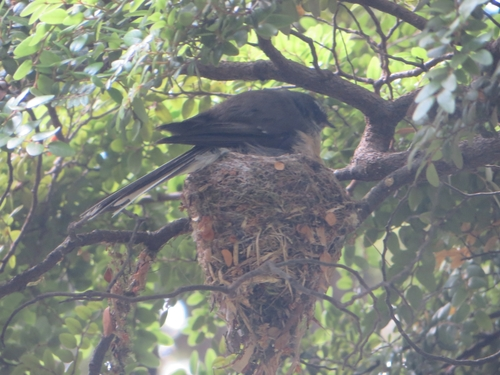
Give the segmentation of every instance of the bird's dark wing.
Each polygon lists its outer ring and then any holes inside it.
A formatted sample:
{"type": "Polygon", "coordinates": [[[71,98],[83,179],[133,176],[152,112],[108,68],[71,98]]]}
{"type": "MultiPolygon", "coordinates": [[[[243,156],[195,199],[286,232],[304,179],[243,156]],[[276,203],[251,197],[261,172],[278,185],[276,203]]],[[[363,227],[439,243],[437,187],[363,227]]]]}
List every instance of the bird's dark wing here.
{"type": "Polygon", "coordinates": [[[199,170],[212,163],[228,150],[226,150],[215,147],[203,147],[199,146],[193,148],[185,153],[161,166],[155,170],[107,197],[102,200],[81,214],[82,219],[90,220],[104,211],[115,210],[115,215],[141,195],[163,182],[177,175],[193,172],[199,170]]]}
{"type": "MultiPolygon", "coordinates": [[[[174,133],[175,135],[161,139],[158,143],[163,144],[186,144],[198,146],[226,147],[239,149],[247,147],[245,145],[260,146],[266,148],[273,148],[287,152],[291,150],[294,132],[269,133],[267,130],[259,125],[238,122],[230,123],[219,123],[211,123],[207,126],[199,127],[186,127],[184,131],[174,133]]],[[[162,128],[170,131],[167,125],[162,128]]]]}
{"type": "Polygon", "coordinates": [[[169,131],[173,136],[161,140],[160,143],[181,143],[195,145],[205,145],[210,144],[222,147],[234,147],[235,143],[242,144],[262,145],[270,148],[274,147],[288,152],[292,151],[293,142],[289,140],[300,132],[314,135],[319,134],[323,126],[330,126],[326,116],[314,98],[306,94],[284,90],[262,90],[260,91],[250,91],[236,95],[204,112],[184,121],[162,125],[157,129],[169,131]]]}

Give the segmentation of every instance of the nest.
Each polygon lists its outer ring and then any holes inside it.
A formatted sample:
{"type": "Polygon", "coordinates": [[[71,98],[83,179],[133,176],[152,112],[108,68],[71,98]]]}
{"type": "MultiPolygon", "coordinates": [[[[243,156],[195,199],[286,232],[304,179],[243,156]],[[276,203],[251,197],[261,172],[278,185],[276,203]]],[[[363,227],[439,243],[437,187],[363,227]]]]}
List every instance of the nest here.
{"type": "Polygon", "coordinates": [[[297,365],[300,341],[312,317],[315,298],[304,290],[324,291],[328,287],[332,269],[302,261],[306,259],[335,262],[340,258],[344,236],[356,228],[357,220],[353,205],[345,196],[342,188],[329,169],[318,162],[299,155],[268,157],[229,153],[210,166],[192,175],[186,180],[183,199],[192,221],[194,239],[197,245],[198,257],[205,272],[206,284],[231,286],[235,282],[241,283],[234,295],[214,293],[215,308],[227,323],[226,341],[229,351],[234,353],[231,368],[245,374],[275,374],[285,357],[292,357],[292,368],[297,365]],[[280,272],[270,272],[269,264],[276,265],[280,272]],[[278,264],[292,260],[303,260],[284,266],[278,264]]]}

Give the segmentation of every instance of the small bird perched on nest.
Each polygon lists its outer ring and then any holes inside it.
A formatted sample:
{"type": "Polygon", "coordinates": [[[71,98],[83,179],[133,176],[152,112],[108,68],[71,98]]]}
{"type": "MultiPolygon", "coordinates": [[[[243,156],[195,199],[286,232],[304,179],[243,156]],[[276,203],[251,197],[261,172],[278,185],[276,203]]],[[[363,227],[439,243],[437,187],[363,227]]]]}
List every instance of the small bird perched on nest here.
{"type": "Polygon", "coordinates": [[[192,149],[105,198],[84,212],[81,217],[87,220],[92,219],[104,211],[113,210],[118,213],[138,197],[159,184],[177,175],[195,172],[211,164],[226,152],[231,151],[247,154],[274,156],[290,153],[301,154],[314,159],[319,159],[321,141],[320,136],[322,129],[326,126],[334,127],[329,123],[325,113],[313,97],[307,94],[285,90],[261,90],[247,92],[234,96],[204,112],[184,121],[162,125],[158,129],[169,131],[173,135],[162,139],[157,143],[194,145],[192,149]]]}

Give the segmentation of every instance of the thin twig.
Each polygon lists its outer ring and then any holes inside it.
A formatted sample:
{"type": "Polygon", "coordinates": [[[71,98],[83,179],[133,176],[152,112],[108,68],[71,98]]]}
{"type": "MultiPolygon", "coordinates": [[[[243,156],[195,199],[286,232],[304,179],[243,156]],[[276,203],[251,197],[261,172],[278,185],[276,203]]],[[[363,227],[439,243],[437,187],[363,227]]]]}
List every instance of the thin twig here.
{"type": "Polygon", "coordinates": [[[318,63],[318,58],[314,44],[314,41],[310,38],[296,31],[292,30],[290,30],[290,34],[300,39],[308,44],[310,49],[313,60],[312,63],[318,73],[319,74],[323,74],[323,73],[318,63]]]}
{"type": "MultiPolygon", "coordinates": [[[[20,273],[4,283],[0,285],[0,298],[12,293],[22,290],[30,283],[38,279],[44,274],[57,265],[66,255],[83,246],[87,246],[105,242],[112,243],[128,243],[132,234],[130,231],[103,231],[95,230],[88,233],[81,233],[68,236],[65,240],[49,253],[44,260],[40,262],[36,265],[20,273]]],[[[189,219],[183,218],[170,223],[153,232],[137,232],[136,243],[142,243],[146,245],[150,251],[157,253],[166,242],[174,237],[189,231],[189,219]]]]}
{"type": "Polygon", "coordinates": [[[466,193],[453,186],[452,185],[445,182],[442,182],[443,184],[464,197],[469,198],[479,197],[500,195],[500,191],[488,192],[470,193],[466,193]]]}
{"type": "Polygon", "coordinates": [[[127,259],[123,264],[119,271],[113,278],[109,284],[106,292],[110,292],[113,287],[119,278],[125,273],[125,269],[129,266],[130,268],[130,264],[133,253],[133,246],[135,242],[137,235],[138,230],[140,226],[144,221],[144,219],[136,216],[136,220],[135,225],[129,240],[126,245],[127,249],[127,259]]]}
{"type": "Polygon", "coordinates": [[[1,206],[4,200],[10,191],[13,181],[13,169],[11,157],[12,153],[8,150],[7,159],[7,164],[9,173],[8,174],[8,180],[6,189],[2,195],[0,199],[0,206],[1,206]]]}
{"type": "Polygon", "coordinates": [[[38,191],[40,183],[42,176],[42,163],[43,159],[41,154],[37,158],[37,163],[36,170],[35,179],[32,191],[32,201],[30,209],[23,224],[18,237],[12,243],[8,252],[1,261],[0,268],[0,274],[4,271],[7,264],[10,258],[14,255],[16,250],[28,228],[34,216],[34,214],[38,204],[38,191]]]}

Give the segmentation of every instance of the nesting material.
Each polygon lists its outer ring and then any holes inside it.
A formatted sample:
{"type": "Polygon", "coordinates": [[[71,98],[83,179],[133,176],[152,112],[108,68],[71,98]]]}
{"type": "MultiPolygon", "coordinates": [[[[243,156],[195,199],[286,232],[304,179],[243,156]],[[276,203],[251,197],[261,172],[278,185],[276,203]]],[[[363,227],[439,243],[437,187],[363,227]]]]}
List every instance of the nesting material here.
{"type": "MultiPolygon", "coordinates": [[[[291,260],[315,259],[325,262],[336,262],[340,257],[344,236],[356,228],[357,218],[353,205],[345,196],[342,188],[333,175],[332,171],[318,162],[299,155],[285,155],[277,157],[266,157],[229,153],[210,166],[192,175],[186,180],[183,199],[192,221],[199,260],[205,272],[207,284],[229,286],[251,271],[265,268],[266,262],[278,263],[291,260]]],[[[293,286],[298,284],[315,291],[324,291],[328,286],[332,268],[304,263],[279,267],[288,277],[272,272],[257,272],[257,276],[245,279],[234,296],[214,294],[215,309],[227,323],[228,331],[226,336],[228,349],[234,354],[231,368],[245,374],[275,374],[285,357],[292,358],[292,366],[297,365],[300,341],[312,317],[315,298],[293,286]]]]}

